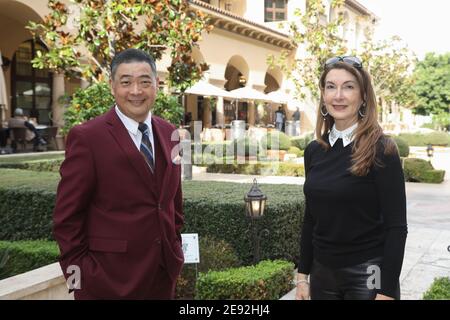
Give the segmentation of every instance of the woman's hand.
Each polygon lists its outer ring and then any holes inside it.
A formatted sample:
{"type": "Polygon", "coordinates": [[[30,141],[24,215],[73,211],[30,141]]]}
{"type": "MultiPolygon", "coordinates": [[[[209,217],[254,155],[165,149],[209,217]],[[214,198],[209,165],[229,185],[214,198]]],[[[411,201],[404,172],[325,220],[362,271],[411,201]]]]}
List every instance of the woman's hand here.
{"type": "Polygon", "coordinates": [[[382,294],[377,294],[375,298],[375,300],[395,300],[394,298],[387,296],[386,296],[382,294]]]}
{"type": "Polygon", "coordinates": [[[295,299],[298,300],[309,300],[310,298],[310,288],[307,274],[299,273],[297,273],[296,278],[296,294],[295,299]]]}
{"type": "Polygon", "coordinates": [[[310,300],[310,290],[309,283],[307,282],[301,282],[297,284],[296,291],[295,299],[298,300],[310,300]]]}

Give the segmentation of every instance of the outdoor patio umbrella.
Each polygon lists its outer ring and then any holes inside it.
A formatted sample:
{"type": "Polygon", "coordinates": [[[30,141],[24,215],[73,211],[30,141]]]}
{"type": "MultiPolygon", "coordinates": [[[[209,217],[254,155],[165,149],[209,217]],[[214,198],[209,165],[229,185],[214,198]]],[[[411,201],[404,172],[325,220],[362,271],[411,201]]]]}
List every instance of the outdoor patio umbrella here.
{"type": "Polygon", "coordinates": [[[286,93],[279,90],[275,91],[273,91],[267,94],[268,99],[273,102],[275,103],[286,104],[287,102],[287,95],[286,93]]]}
{"type": "MultiPolygon", "coordinates": [[[[37,85],[35,88],[35,94],[40,95],[49,95],[51,91],[51,90],[49,87],[40,85],[37,85]]],[[[24,90],[23,95],[33,95],[33,89],[31,89],[29,90],[25,91],[24,90]]]]}
{"type": "Polygon", "coordinates": [[[263,93],[257,90],[250,87],[244,87],[240,88],[229,91],[233,98],[241,100],[254,101],[256,100],[269,101],[269,98],[263,93]]]}
{"type": "Polygon", "coordinates": [[[0,51],[0,122],[4,121],[6,117],[6,110],[8,110],[8,99],[6,87],[5,79],[2,66],[3,66],[2,56],[0,51]]]}
{"type": "Polygon", "coordinates": [[[229,92],[222,89],[209,83],[209,82],[202,80],[200,80],[195,84],[191,87],[185,91],[185,93],[197,95],[208,96],[218,96],[228,98],[233,98],[233,96],[229,92]]]}
{"type": "MultiPolygon", "coordinates": [[[[237,101],[241,100],[250,101],[260,100],[258,101],[269,101],[268,96],[263,93],[257,90],[247,86],[245,87],[244,87],[232,90],[228,93],[232,94],[233,99],[234,97],[237,101]]],[[[237,113],[238,109],[236,103],[236,119],[238,118],[237,113]]]]}

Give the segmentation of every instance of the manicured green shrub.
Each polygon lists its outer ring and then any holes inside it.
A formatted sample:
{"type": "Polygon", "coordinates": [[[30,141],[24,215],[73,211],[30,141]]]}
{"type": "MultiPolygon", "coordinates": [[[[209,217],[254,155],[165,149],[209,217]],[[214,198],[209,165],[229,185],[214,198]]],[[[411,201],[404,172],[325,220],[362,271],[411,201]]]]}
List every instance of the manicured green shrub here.
{"type": "Polygon", "coordinates": [[[297,147],[302,150],[305,150],[306,146],[313,140],[314,140],[314,133],[308,133],[301,137],[292,137],[291,140],[291,145],[297,147]]]}
{"type": "Polygon", "coordinates": [[[425,292],[423,296],[423,300],[450,300],[450,278],[448,277],[442,277],[438,278],[435,278],[435,279],[428,291],[425,292]]]}
{"type": "Polygon", "coordinates": [[[256,265],[221,271],[211,271],[207,273],[201,273],[197,282],[197,290],[196,299],[207,299],[260,300],[274,300],[279,299],[290,290],[292,289],[292,285],[294,264],[290,262],[279,260],[273,261],[263,261],[256,265]]]}
{"type": "MultiPolygon", "coordinates": [[[[244,195],[250,190],[251,184],[217,182],[185,181],[183,187],[185,226],[183,232],[190,232],[213,237],[231,244],[242,263],[246,263],[252,260],[252,250],[251,221],[245,216],[244,195]]],[[[56,189],[59,178],[59,174],[52,172],[37,172],[26,170],[0,169],[0,226],[0,240],[51,239],[52,213],[54,206],[56,189]]],[[[255,222],[259,228],[267,228],[270,232],[270,237],[263,237],[261,241],[261,248],[262,258],[269,259],[281,258],[292,261],[297,258],[299,247],[298,239],[300,232],[304,206],[304,200],[301,187],[294,185],[262,185],[261,188],[268,197],[264,217],[255,222]]]]}
{"type": "Polygon", "coordinates": [[[231,173],[238,174],[261,175],[290,176],[304,176],[304,165],[295,163],[283,162],[259,162],[254,164],[248,163],[238,164],[240,163],[228,163],[223,164],[217,163],[209,164],[207,168],[207,172],[214,173],[231,173]]]}
{"type": "Polygon", "coordinates": [[[24,187],[20,188],[7,188],[9,189],[0,188],[0,226],[0,239],[5,240],[45,239],[52,239],[51,233],[52,227],[52,213],[55,201],[55,192],[50,192],[42,190],[24,187]]]}
{"type": "Polygon", "coordinates": [[[197,153],[204,153],[208,154],[224,156],[226,155],[228,146],[233,142],[231,141],[225,141],[221,142],[208,142],[196,143],[198,144],[192,143],[191,146],[191,152],[192,154],[197,153]]]}
{"type": "Polygon", "coordinates": [[[229,244],[222,240],[216,240],[211,237],[199,235],[199,241],[200,261],[197,265],[193,264],[185,264],[181,274],[177,280],[176,295],[177,299],[193,299],[195,295],[195,287],[197,279],[197,272],[207,272],[212,270],[217,271],[239,266],[240,262],[233,248],[229,244]]]}
{"type": "Polygon", "coordinates": [[[230,154],[236,156],[257,156],[261,148],[259,147],[258,142],[253,140],[248,137],[243,137],[245,138],[236,139],[232,142],[227,150],[227,154],[230,154]]]}
{"type": "Polygon", "coordinates": [[[55,192],[59,178],[59,174],[55,172],[38,172],[27,170],[5,169],[0,169],[0,239],[5,240],[46,239],[51,239],[52,213],[55,200],[55,192]]]}
{"type": "Polygon", "coordinates": [[[405,181],[413,182],[434,183],[440,183],[444,180],[445,172],[444,170],[434,170],[433,166],[427,161],[422,159],[412,158],[407,158],[403,160],[405,181]]]}
{"type": "Polygon", "coordinates": [[[293,154],[294,154],[298,157],[302,157],[304,153],[302,150],[297,147],[292,146],[288,149],[288,153],[293,154]]]}
{"type": "Polygon", "coordinates": [[[408,143],[404,139],[397,136],[393,136],[395,137],[392,137],[395,142],[397,146],[399,151],[400,157],[408,157],[409,153],[409,147],[408,143]]]}
{"type": "Polygon", "coordinates": [[[290,138],[285,134],[283,132],[275,131],[271,131],[266,134],[266,139],[262,139],[262,141],[263,149],[270,150],[287,150],[290,148],[291,144],[290,138]]]}
{"type": "Polygon", "coordinates": [[[59,252],[58,245],[52,241],[36,240],[38,241],[0,241],[0,280],[35,269],[55,262],[58,260],[59,252]]]}
{"type": "Polygon", "coordinates": [[[403,139],[407,142],[409,146],[426,146],[429,144],[435,145],[446,146],[450,145],[450,133],[437,131],[430,133],[425,134],[415,133],[403,133],[398,136],[403,139]]]}
{"type": "MultiPolygon", "coordinates": [[[[240,260],[245,264],[252,261],[253,244],[250,219],[245,214],[244,195],[250,191],[251,184],[212,182],[205,183],[193,181],[185,181],[183,185],[185,222],[184,232],[191,232],[209,236],[226,241],[234,248],[240,260]]],[[[268,185],[264,184],[259,187],[268,196],[264,217],[254,222],[259,230],[268,229],[269,236],[263,236],[261,240],[261,259],[274,259],[278,258],[293,261],[298,258],[299,243],[298,238],[300,233],[304,207],[304,199],[301,187],[294,185],[268,185]]]]}
{"type": "Polygon", "coordinates": [[[54,159],[52,160],[33,160],[21,162],[0,163],[0,168],[22,169],[25,170],[40,171],[59,172],[60,167],[63,159],[54,159]]]}
{"type": "Polygon", "coordinates": [[[33,161],[54,160],[60,160],[64,158],[64,152],[62,151],[60,152],[56,152],[41,154],[43,153],[34,153],[22,154],[6,155],[2,155],[0,158],[0,165],[6,163],[20,163],[33,161]]]}

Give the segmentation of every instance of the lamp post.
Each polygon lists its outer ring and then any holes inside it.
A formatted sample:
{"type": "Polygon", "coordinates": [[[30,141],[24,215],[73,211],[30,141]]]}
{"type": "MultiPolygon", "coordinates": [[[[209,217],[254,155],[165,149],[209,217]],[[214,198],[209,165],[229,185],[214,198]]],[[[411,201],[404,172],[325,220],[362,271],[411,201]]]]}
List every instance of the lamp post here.
{"type": "Polygon", "coordinates": [[[269,231],[266,229],[261,230],[261,232],[258,232],[256,222],[255,220],[258,219],[264,215],[265,206],[267,198],[258,187],[256,179],[254,179],[253,184],[250,190],[244,198],[246,206],[246,215],[250,218],[253,238],[253,247],[254,251],[253,258],[255,264],[259,262],[260,258],[260,242],[262,234],[268,235],[269,231]]]}
{"type": "Polygon", "coordinates": [[[426,152],[427,150],[427,155],[429,159],[430,164],[431,162],[431,158],[433,157],[434,149],[432,145],[433,144],[428,144],[427,147],[426,152]]]}

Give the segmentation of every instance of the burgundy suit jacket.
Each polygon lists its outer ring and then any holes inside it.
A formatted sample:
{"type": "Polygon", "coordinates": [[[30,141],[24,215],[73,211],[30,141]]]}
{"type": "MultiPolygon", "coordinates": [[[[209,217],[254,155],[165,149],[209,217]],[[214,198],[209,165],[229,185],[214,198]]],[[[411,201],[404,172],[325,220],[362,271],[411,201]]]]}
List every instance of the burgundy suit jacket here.
{"type": "Polygon", "coordinates": [[[81,289],[75,290],[75,299],[144,299],[148,297],[149,290],[160,267],[165,268],[170,278],[175,281],[181,270],[184,260],[182,251],[180,230],[183,224],[181,178],[181,169],[179,164],[174,164],[173,160],[177,154],[178,141],[171,141],[171,136],[176,127],[158,117],[152,116],[153,135],[159,144],[155,152],[157,173],[152,174],[143,157],[131,139],[127,130],[112,107],[109,112],[72,129],[68,136],[66,146],[66,157],[60,169],[61,179],[58,187],[53,219],[54,221],[53,233],[61,251],[60,264],[66,278],[72,274],[67,272],[70,265],[79,266],[81,273],[81,289]]]}

